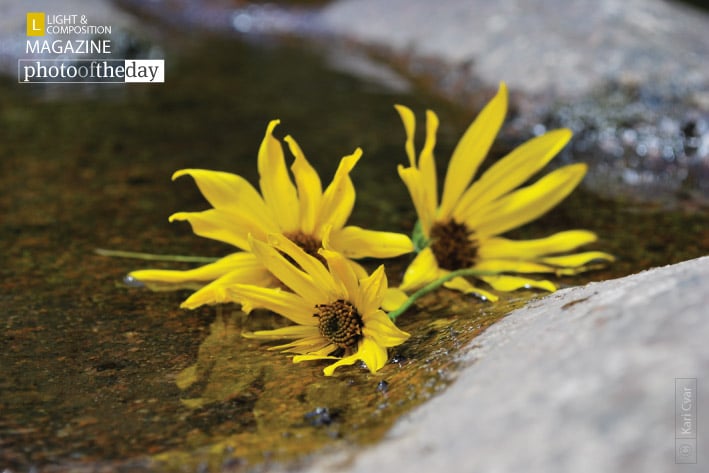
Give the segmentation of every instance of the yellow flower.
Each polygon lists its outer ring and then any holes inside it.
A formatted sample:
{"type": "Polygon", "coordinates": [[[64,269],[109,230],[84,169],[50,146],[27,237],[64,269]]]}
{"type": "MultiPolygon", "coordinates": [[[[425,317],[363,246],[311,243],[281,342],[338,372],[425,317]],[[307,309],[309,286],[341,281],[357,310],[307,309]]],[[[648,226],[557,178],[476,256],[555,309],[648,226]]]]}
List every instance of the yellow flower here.
{"type": "MultiPolygon", "coordinates": [[[[505,117],[507,106],[507,88],[502,82],[498,93],[485,107],[463,135],[453,152],[446,175],[441,200],[438,204],[437,179],[433,151],[435,146],[438,119],[434,112],[427,111],[426,140],[417,162],[414,149],[415,117],[411,110],[403,106],[396,106],[407,134],[406,147],[410,167],[399,166],[398,171],[409,191],[419,219],[414,240],[420,251],[405,273],[400,289],[410,292],[454,270],[473,268],[483,271],[510,273],[538,273],[573,274],[586,270],[597,261],[613,261],[613,256],[598,251],[564,254],[597,239],[594,233],[584,230],[563,231],[541,239],[516,241],[497,236],[534,220],[558,204],[578,185],[586,171],[586,164],[572,164],[553,171],[530,185],[518,189],[553,158],[571,138],[569,129],[553,130],[526,142],[495,163],[471,185],[474,175],[486,155],[505,117]]],[[[557,287],[551,282],[504,274],[478,277],[496,290],[505,291],[531,287],[554,291],[557,287]]],[[[498,299],[494,294],[474,286],[466,279],[458,277],[446,283],[447,287],[493,300],[498,299]]]]}
{"type": "Polygon", "coordinates": [[[279,329],[244,333],[245,337],[266,340],[290,339],[295,341],[271,348],[297,354],[293,362],[327,359],[339,360],[323,369],[325,374],[331,376],[337,367],[363,361],[372,373],[383,367],[388,359],[387,348],[399,345],[408,339],[409,335],[397,328],[381,308],[388,287],[383,265],[378,267],[371,275],[360,279],[345,257],[338,252],[327,249],[319,249],[319,255],[327,261],[327,268],[315,257],[308,254],[290,240],[280,235],[269,235],[269,244],[254,240],[251,247],[253,253],[266,268],[291,291],[280,288],[266,288],[249,284],[235,284],[228,289],[242,304],[243,310],[248,312],[255,308],[264,308],[277,313],[297,324],[279,329]]]}
{"type": "MultiPolygon", "coordinates": [[[[355,203],[355,190],[349,174],[362,155],[360,148],[342,159],[330,185],[323,191],[320,179],[293,138],[288,136],[284,139],[295,158],[291,168],[295,181],[294,185],[286,167],[282,145],[272,134],[280,120],[273,120],[269,124],[258,154],[258,167],[261,195],[250,183],[240,176],[230,173],[198,169],[183,169],[174,173],[173,180],[184,175],[192,176],[203,195],[213,208],[200,212],[179,212],[172,215],[170,221],[188,221],[197,235],[233,245],[242,251],[230,254],[213,263],[186,271],[152,269],[133,271],[129,276],[154,288],[175,287],[202,287],[182,303],[182,307],[192,309],[202,305],[234,301],[226,290],[231,284],[245,283],[275,288],[279,283],[250,250],[248,235],[263,241],[270,233],[281,233],[308,253],[316,257],[324,239],[328,237],[330,248],[349,258],[389,258],[413,251],[413,245],[408,237],[402,234],[367,230],[356,226],[345,226],[355,203]]],[[[357,263],[347,261],[360,276],[367,273],[357,263]]]]}

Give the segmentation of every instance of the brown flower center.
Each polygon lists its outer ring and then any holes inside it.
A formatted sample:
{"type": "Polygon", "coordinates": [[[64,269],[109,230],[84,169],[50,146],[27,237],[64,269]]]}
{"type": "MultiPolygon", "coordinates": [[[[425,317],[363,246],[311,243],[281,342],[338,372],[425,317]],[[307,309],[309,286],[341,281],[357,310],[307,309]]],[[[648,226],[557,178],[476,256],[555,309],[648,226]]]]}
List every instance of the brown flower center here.
{"type": "Polygon", "coordinates": [[[464,224],[456,222],[452,219],[446,222],[435,222],[430,231],[431,244],[430,246],[440,268],[452,271],[471,267],[474,264],[477,253],[478,246],[475,240],[470,237],[475,233],[464,224]]]}
{"type": "MultiPolygon", "coordinates": [[[[284,234],[285,236],[301,248],[308,254],[316,258],[326,266],[326,260],[317,252],[322,246],[322,242],[311,235],[298,231],[296,232],[284,234]]],[[[287,260],[293,264],[299,267],[288,255],[284,255],[287,260]]]]}
{"type": "Polygon", "coordinates": [[[358,341],[361,339],[363,323],[361,316],[350,302],[340,299],[328,304],[317,304],[315,307],[316,313],[313,315],[319,319],[318,327],[321,335],[332,342],[338,347],[350,351],[356,349],[358,341]]]}

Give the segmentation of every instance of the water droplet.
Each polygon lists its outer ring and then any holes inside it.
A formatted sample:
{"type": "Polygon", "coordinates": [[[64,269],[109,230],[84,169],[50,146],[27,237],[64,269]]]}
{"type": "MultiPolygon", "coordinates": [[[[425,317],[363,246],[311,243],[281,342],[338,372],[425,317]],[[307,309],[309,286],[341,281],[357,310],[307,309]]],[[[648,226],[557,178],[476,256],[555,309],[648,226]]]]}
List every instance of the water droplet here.
{"type": "Polygon", "coordinates": [[[380,392],[384,393],[388,391],[389,385],[388,381],[382,380],[377,384],[377,391],[380,392]]]}
{"type": "Polygon", "coordinates": [[[314,410],[304,414],[304,419],[314,426],[318,426],[329,425],[333,422],[333,415],[331,415],[329,409],[326,407],[316,407],[314,410]]]}
{"type": "Polygon", "coordinates": [[[126,275],[123,279],[123,283],[128,286],[131,287],[140,288],[145,287],[145,284],[139,280],[129,275],[126,275]]]}

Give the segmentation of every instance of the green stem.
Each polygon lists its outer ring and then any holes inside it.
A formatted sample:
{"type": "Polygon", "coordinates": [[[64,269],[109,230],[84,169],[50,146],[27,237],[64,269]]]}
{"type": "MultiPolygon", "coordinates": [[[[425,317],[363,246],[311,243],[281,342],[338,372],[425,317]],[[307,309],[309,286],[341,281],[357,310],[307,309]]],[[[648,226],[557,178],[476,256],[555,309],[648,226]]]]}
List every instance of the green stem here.
{"type": "Polygon", "coordinates": [[[419,298],[432,291],[438,288],[446,282],[457,277],[472,276],[486,276],[500,274],[497,272],[480,270],[472,268],[467,268],[454,271],[451,272],[426,285],[413,293],[409,297],[401,306],[388,314],[389,318],[393,321],[415,303],[419,298]]]}
{"type": "Polygon", "coordinates": [[[193,263],[210,263],[219,260],[219,258],[211,257],[192,256],[180,255],[164,255],[126,251],[102,249],[99,248],[94,250],[96,254],[103,256],[129,258],[154,261],[188,262],[193,263]]]}

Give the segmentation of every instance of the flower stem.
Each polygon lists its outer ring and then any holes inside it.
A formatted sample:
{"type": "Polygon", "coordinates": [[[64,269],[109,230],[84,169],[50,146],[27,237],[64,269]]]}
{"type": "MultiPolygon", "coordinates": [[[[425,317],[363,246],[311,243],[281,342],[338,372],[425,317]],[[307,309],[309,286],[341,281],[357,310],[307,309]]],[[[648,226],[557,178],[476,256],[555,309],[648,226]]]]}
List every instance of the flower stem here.
{"type": "Polygon", "coordinates": [[[111,250],[98,248],[93,251],[98,255],[112,257],[118,257],[138,259],[154,261],[189,262],[194,263],[209,263],[217,261],[220,258],[210,257],[193,256],[183,255],[165,255],[145,253],[116,250],[111,250]]]}
{"type": "Polygon", "coordinates": [[[432,291],[438,288],[446,282],[457,277],[472,276],[487,276],[500,274],[497,272],[480,270],[472,268],[467,268],[450,272],[428,284],[411,294],[407,300],[403,304],[393,311],[388,314],[389,318],[393,321],[415,303],[419,298],[432,291]]]}

